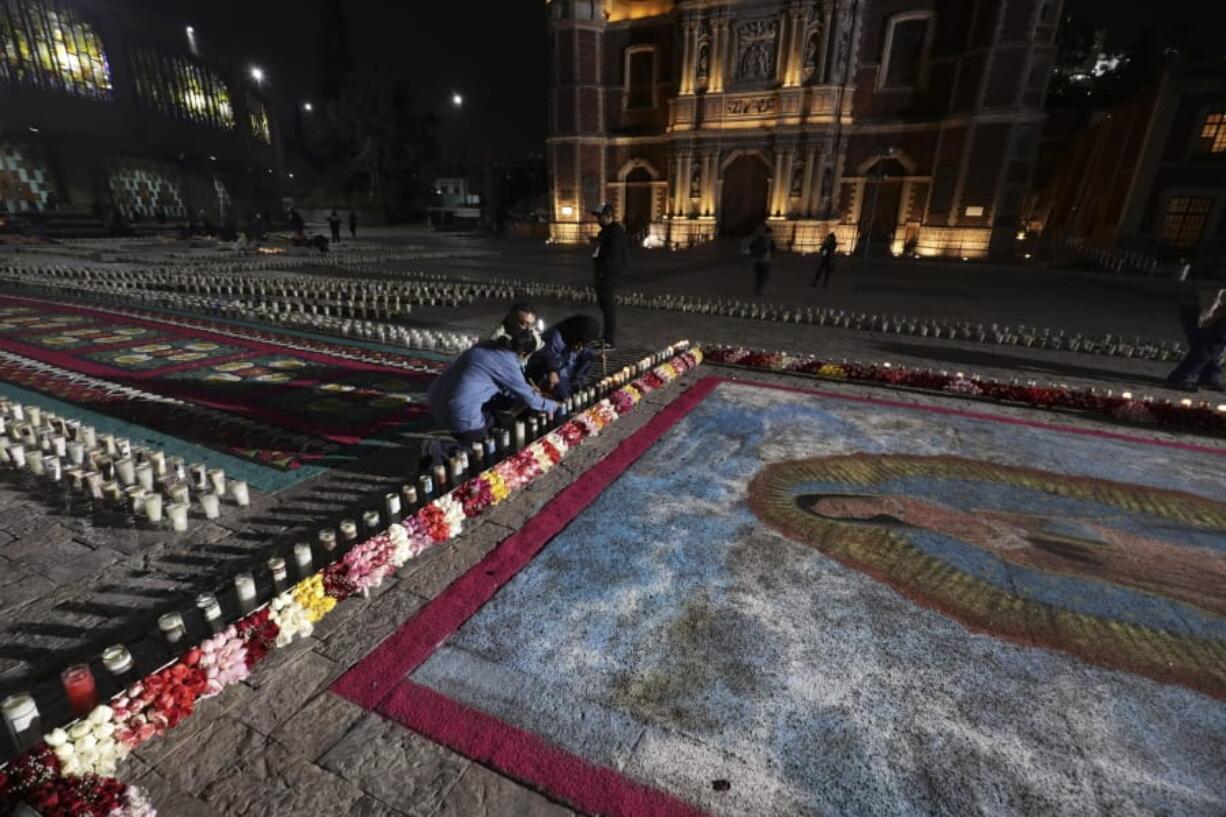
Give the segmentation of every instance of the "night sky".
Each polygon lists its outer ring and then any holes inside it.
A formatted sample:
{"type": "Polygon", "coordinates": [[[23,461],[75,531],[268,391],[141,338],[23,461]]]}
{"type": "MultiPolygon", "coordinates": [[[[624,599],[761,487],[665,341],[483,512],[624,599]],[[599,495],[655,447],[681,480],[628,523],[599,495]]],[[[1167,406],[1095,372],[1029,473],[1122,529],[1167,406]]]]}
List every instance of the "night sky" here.
{"type": "MultiPolygon", "coordinates": [[[[514,161],[542,149],[546,129],[547,67],[545,6],[538,0],[496,0],[476,3],[459,0],[391,2],[384,0],[343,0],[360,72],[405,80],[422,110],[431,108],[443,118],[439,134],[446,159],[514,161]],[[459,114],[449,105],[452,92],[462,93],[466,102],[459,114]]],[[[195,27],[206,53],[210,43],[222,43],[227,51],[264,64],[270,74],[269,93],[306,99],[318,75],[314,57],[320,38],[322,0],[213,0],[207,5],[194,0],[131,0],[195,27]]],[[[1165,27],[1180,19],[1193,22],[1208,51],[1222,52],[1223,10],[1226,0],[1129,0],[1066,0],[1064,12],[1108,29],[1108,48],[1124,48],[1144,26],[1165,27]]]]}

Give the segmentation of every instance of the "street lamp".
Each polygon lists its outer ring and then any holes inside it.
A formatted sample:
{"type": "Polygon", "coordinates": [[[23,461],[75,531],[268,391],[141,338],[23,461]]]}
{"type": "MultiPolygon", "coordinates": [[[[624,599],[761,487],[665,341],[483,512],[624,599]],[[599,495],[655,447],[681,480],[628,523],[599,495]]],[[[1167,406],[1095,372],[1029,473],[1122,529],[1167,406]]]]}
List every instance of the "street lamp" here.
{"type": "Polygon", "coordinates": [[[262,84],[265,78],[265,74],[262,68],[258,66],[252,66],[250,69],[250,75],[257,84],[262,84]]]}
{"type": "Polygon", "coordinates": [[[302,106],[304,111],[308,113],[313,112],[313,104],[309,101],[305,101],[302,106]]]}
{"type": "Polygon", "coordinates": [[[462,107],[463,103],[463,96],[459,92],[453,93],[451,100],[454,107],[462,107]]]}
{"type": "Polygon", "coordinates": [[[877,183],[873,185],[873,193],[868,226],[864,238],[864,246],[863,257],[867,260],[874,225],[880,185],[885,175],[883,160],[892,157],[897,150],[893,147],[889,147],[877,154],[877,162],[875,163],[877,183]]]}

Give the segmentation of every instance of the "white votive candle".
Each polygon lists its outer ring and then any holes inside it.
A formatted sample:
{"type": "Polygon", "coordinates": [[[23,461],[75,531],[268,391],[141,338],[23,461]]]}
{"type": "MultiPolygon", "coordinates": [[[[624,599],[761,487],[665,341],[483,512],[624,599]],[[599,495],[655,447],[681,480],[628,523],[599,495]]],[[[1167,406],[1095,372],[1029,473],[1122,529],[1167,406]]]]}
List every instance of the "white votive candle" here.
{"type": "Polygon", "coordinates": [[[139,464],[135,468],[135,474],[138,485],[146,491],[153,491],[155,476],[153,467],[149,462],[139,464]]]}
{"type": "Polygon", "coordinates": [[[312,549],[310,543],[306,542],[297,542],[294,547],[293,554],[295,563],[300,577],[304,577],[310,574],[312,568],[313,558],[312,549]]]}
{"type": "Polygon", "coordinates": [[[159,617],[158,622],[158,626],[168,644],[174,645],[183,639],[186,630],[182,616],[177,612],[170,612],[159,617]]]}
{"type": "Polygon", "coordinates": [[[163,516],[163,498],[161,494],[153,493],[146,496],[144,508],[145,515],[151,523],[160,523],[163,516]]]}
{"type": "Polygon", "coordinates": [[[85,457],[85,446],[81,443],[76,441],[67,443],[66,452],[69,460],[75,465],[83,465],[85,457]]]}
{"type": "Polygon", "coordinates": [[[216,494],[220,496],[224,496],[226,492],[226,479],[225,472],[221,469],[212,469],[207,472],[209,482],[216,494]]]}
{"type": "Polygon", "coordinates": [[[246,482],[241,480],[232,480],[229,485],[231,497],[236,504],[240,507],[247,507],[250,503],[248,486],[246,482]]]}
{"type": "Polygon", "coordinates": [[[207,519],[213,520],[219,518],[220,514],[220,498],[217,494],[210,492],[199,494],[199,500],[204,513],[207,519]]]}
{"type": "Polygon", "coordinates": [[[116,476],[121,484],[128,486],[135,484],[136,480],[135,471],[135,463],[130,457],[124,457],[115,463],[116,476]]]}
{"type": "Polygon", "coordinates": [[[188,530],[188,504],[181,502],[173,502],[166,507],[166,511],[170,519],[173,531],[182,532],[188,530]]]}
{"type": "Polygon", "coordinates": [[[250,573],[243,573],[235,576],[234,583],[239,604],[244,613],[249,612],[255,605],[257,599],[256,590],[256,586],[254,578],[250,573]]]}

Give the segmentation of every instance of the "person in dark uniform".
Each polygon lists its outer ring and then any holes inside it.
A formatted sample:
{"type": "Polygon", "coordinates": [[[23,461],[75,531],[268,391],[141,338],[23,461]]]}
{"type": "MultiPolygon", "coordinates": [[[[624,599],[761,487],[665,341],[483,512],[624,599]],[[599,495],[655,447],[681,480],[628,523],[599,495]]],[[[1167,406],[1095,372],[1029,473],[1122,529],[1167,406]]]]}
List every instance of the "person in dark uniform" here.
{"type": "Polygon", "coordinates": [[[356,239],[356,233],[358,222],[355,210],[351,209],[348,218],[348,224],[350,233],[352,239],[356,239]]]}
{"type": "Polygon", "coordinates": [[[339,243],[340,239],[341,219],[337,212],[334,208],[327,217],[327,221],[329,225],[331,234],[331,239],[333,243],[339,243]]]}
{"type": "Polygon", "coordinates": [[[811,282],[811,286],[816,286],[820,278],[823,289],[827,288],[830,276],[832,273],[835,260],[835,253],[838,243],[834,232],[829,232],[819,247],[819,262],[817,270],[811,282]]]}
{"type": "Polygon", "coordinates": [[[529,358],[525,371],[528,380],[542,391],[558,401],[571,396],[586,380],[593,364],[593,356],[590,347],[600,336],[600,326],[595,318],[585,315],[574,315],[550,327],[543,335],[543,347],[529,358]]]}
{"type": "Polygon", "coordinates": [[[597,297],[597,303],[603,316],[603,344],[606,351],[614,350],[616,341],[616,291],[626,264],[627,240],[624,227],[615,220],[613,206],[607,203],[593,213],[601,224],[601,229],[596,239],[593,255],[594,269],[594,285],[597,297]]]}
{"type": "Polygon", "coordinates": [[[1185,356],[1167,378],[1168,384],[1174,388],[1194,393],[1200,388],[1223,390],[1221,359],[1226,348],[1226,289],[1219,289],[1211,306],[1201,311],[1199,298],[1194,294],[1181,300],[1179,307],[1179,315],[1188,343],[1188,350],[1185,356]]]}

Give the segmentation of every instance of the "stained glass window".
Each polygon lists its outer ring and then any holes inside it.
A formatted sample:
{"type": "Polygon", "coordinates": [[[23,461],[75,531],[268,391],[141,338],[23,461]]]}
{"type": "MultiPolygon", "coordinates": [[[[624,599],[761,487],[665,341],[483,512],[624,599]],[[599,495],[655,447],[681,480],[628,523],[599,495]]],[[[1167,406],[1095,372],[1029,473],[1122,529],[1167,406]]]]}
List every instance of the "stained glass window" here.
{"type": "Polygon", "coordinates": [[[138,95],[144,103],[165,114],[201,124],[227,129],[235,128],[235,119],[228,85],[217,71],[186,56],[168,56],[150,49],[137,49],[133,54],[134,71],[138,95]]]}
{"type": "Polygon", "coordinates": [[[1200,138],[1204,151],[1212,153],[1226,153],[1226,113],[1218,112],[1208,114],[1205,118],[1201,129],[1200,138]]]}
{"type": "Polygon", "coordinates": [[[0,82],[17,83],[61,91],[93,99],[108,100],[112,95],[110,70],[102,42],[91,26],[74,11],[53,0],[0,0],[0,82]]]}
{"type": "Polygon", "coordinates": [[[1173,197],[1169,201],[1163,228],[1163,242],[1170,246],[1185,248],[1195,247],[1200,241],[1213,201],[1210,197],[1173,197]]]}
{"type": "Polygon", "coordinates": [[[263,101],[257,96],[249,93],[247,99],[249,115],[250,132],[258,139],[266,144],[271,144],[271,135],[270,120],[267,107],[263,101]]]}

